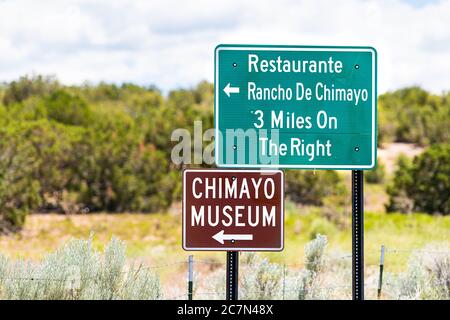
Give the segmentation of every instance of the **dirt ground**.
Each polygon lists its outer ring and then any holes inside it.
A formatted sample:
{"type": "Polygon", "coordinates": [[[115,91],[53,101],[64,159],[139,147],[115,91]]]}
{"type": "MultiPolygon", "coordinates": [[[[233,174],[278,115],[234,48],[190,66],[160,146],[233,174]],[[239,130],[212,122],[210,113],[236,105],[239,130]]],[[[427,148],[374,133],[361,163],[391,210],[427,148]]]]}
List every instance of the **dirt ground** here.
{"type": "Polygon", "coordinates": [[[422,152],[424,148],[408,143],[391,143],[386,145],[382,147],[384,148],[379,148],[377,152],[380,160],[381,158],[381,162],[385,164],[386,170],[388,174],[392,174],[395,169],[396,159],[402,154],[406,155],[407,157],[412,158],[422,152]]]}

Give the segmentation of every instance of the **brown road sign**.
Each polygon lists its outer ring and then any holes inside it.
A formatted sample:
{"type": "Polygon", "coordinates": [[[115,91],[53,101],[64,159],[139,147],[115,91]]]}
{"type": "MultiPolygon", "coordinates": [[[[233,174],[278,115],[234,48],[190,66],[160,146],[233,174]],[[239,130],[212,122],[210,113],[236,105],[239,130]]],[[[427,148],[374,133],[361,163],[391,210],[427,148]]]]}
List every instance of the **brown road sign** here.
{"type": "Polygon", "coordinates": [[[284,179],[283,172],[279,170],[228,170],[206,169],[188,169],[183,172],[183,249],[188,250],[206,251],[211,250],[236,251],[282,251],[284,243],[284,179]]]}

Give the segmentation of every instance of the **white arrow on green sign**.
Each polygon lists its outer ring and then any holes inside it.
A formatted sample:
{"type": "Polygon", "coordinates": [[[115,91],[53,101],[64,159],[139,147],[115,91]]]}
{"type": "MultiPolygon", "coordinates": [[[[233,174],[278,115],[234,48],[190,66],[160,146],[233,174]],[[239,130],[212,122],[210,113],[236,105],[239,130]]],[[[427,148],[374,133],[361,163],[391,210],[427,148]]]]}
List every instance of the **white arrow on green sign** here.
{"type": "Polygon", "coordinates": [[[240,91],[239,87],[231,87],[229,82],[225,88],[224,87],[224,92],[226,93],[229,98],[230,96],[230,94],[233,93],[239,93],[240,91]]]}

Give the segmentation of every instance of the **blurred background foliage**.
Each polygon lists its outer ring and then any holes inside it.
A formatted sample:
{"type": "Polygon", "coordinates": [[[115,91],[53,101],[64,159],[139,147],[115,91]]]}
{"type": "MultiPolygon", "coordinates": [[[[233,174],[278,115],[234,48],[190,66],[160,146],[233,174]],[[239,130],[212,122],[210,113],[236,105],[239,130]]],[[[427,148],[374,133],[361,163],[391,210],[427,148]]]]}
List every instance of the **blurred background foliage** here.
{"type": "MultiPolygon", "coordinates": [[[[171,162],[171,149],[179,141],[171,141],[172,130],[183,127],[193,133],[194,121],[202,121],[202,131],[213,127],[213,112],[214,94],[213,85],[203,81],[193,88],[173,90],[164,96],[155,86],[145,87],[127,83],[120,85],[101,83],[95,85],[65,86],[52,77],[38,76],[27,76],[0,86],[0,231],[14,230],[21,227],[28,212],[42,212],[81,213],[102,211],[113,212],[156,212],[167,208],[181,197],[181,169],[186,165],[171,162]]],[[[449,214],[450,115],[450,92],[435,96],[415,86],[384,94],[379,97],[379,143],[402,142],[413,143],[430,149],[409,163],[404,159],[399,161],[394,177],[387,190],[390,198],[387,210],[405,212],[419,210],[431,213],[449,214]]],[[[286,171],[286,194],[292,201],[307,205],[323,205],[326,197],[340,197],[346,192],[342,185],[342,177],[334,171],[292,171],[286,171]]],[[[378,168],[365,174],[368,183],[382,183],[385,179],[384,165],[379,161],[378,168]]]]}

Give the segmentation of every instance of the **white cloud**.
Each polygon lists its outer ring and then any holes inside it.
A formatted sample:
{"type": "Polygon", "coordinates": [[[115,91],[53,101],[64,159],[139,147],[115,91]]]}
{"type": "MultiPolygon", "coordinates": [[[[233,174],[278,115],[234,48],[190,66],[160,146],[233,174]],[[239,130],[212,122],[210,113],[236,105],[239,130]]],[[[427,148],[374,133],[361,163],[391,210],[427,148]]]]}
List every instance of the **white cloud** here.
{"type": "Polygon", "coordinates": [[[277,1],[245,1],[241,0],[223,1],[162,1],[89,1],[85,0],[51,1],[0,0],[0,80],[12,80],[26,73],[54,74],[64,83],[75,83],[104,81],[117,83],[128,81],[143,84],[155,84],[166,91],[181,86],[192,86],[202,79],[213,80],[213,48],[220,43],[353,45],[370,45],[376,47],[379,55],[379,92],[417,84],[435,92],[450,89],[450,1],[433,1],[428,4],[417,1],[384,0],[314,1],[285,0],[277,1]]]}

